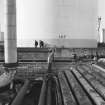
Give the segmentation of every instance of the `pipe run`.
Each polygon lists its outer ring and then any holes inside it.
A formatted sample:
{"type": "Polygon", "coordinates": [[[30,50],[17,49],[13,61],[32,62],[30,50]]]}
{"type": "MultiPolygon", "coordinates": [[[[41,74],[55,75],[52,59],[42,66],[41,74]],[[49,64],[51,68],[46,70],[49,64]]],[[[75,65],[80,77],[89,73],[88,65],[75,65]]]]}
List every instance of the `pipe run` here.
{"type": "Polygon", "coordinates": [[[11,105],[21,105],[22,99],[23,101],[24,95],[25,95],[29,85],[29,80],[26,80],[23,86],[20,90],[19,92],[13,101],[11,105]]]}
{"type": "Polygon", "coordinates": [[[56,105],[55,92],[55,87],[54,89],[55,84],[54,80],[52,76],[48,76],[50,77],[47,77],[44,79],[41,91],[39,100],[39,104],[37,105],[56,105]]]}
{"type": "Polygon", "coordinates": [[[49,78],[47,85],[47,92],[46,101],[46,105],[52,105],[52,90],[51,92],[52,88],[51,90],[52,86],[52,83],[50,79],[49,78]]]}
{"type": "Polygon", "coordinates": [[[40,95],[39,100],[39,101],[38,105],[45,105],[45,100],[47,89],[47,85],[46,80],[43,80],[43,82],[40,95]]]}
{"type": "Polygon", "coordinates": [[[17,62],[17,43],[16,39],[17,41],[16,32],[16,0],[4,0],[4,6],[5,4],[4,12],[5,16],[4,17],[5,28],[4,39],[4,48],[5,62],[5,66],[7,66],[11,65],[11,66],[16,64],[17,62]]]}
{"type": "Polygon", "coordinates": [[[48,72],[51,72],[52,62],[54,61],[54,57],[55,49],[56,48],[51,49],[51,53],[49,54],[47,62],[48,62],[48,72]]]}

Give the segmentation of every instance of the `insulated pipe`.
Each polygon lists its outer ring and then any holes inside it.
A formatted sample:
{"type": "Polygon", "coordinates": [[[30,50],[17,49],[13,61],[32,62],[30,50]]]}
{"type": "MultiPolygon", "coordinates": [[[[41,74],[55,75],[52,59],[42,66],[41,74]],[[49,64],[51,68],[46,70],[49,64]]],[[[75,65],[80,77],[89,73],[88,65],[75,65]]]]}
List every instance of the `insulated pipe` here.
{"type": "Polygon", "coordinates": [[[39,96],[39,101],[38,105],[45,105],[46,100],[46,96],[47,86],[46,87],[47,84],[45,79],[43,82],[43,84],[41,89],[40,98],[39,96]]]}
{"type": "Polygon", "coordinates": [[[23,86],[20,90],[19,92],[13,101],[11,105],[20,105],[22,101],[23,97],[24,99],[24,95],[25,95],[28,88],[29,82],[29,80],[26,80],[23,86]]]}
{"type": "Polygon", "coordinates": [[[46,105],[52,105],[52,96],[51,92],[52,84],[50,78],[48,81],[47,88],[48,86],[47,91],[47,96],[46,101],[46,105]]]}
{"type": "Polygon", "coordinates": [[[5,7],[5,11],[4,15],[5,14],[4,19],[5,27],[4,40],[4,44],[5,50],[4,48],[5,54],[5,65],[7,65],[16,64],[17,62],[17,51],[16,36],[16,0],[4,0],[5,7]]]}

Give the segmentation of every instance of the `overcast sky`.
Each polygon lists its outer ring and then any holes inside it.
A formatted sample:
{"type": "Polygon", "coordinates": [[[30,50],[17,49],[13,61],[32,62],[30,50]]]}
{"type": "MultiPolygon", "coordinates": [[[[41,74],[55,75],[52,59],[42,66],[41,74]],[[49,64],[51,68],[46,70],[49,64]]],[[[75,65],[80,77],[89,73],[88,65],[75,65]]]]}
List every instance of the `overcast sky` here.
{"type": "MultiPolygon", "coordinates": [[[[18,22],[17,27],[18,41],[24,39],[31,39],[40,38],[38,39],[43,38],[49,38],[53,37],[53,33],[51,36],[51,34],[49,36],[49,33],[52,33],[51,32],[56,34],[56,28],[57,28],[55,22],[56,24],[56,21],[55,16],[53,19],[52,17],[54,13],[54,11],[57,11],[55,10],[57,9],[52,7],[56,4],[55,3],[51,1],[53,0],[17,0],[17,24],[18,22]],[[47,14],[43,14],[45,13],[45,11],[48,11],[49,7],[51,11],[50,12],[46,12],[47,14]],[[54,26],[55,26],[55,28],[53,31],[52,28],[50,28],[54,26]],[[46,36],[45,34],[42,34],[46,31],[47,30],[46,36]],[[44,24],[46,24],[47,21],[48,23],[48,25],[46,25],[44,24]],[[45,25],[45,26],[44,27],[46,28],[43,28],[43,25],[45,25]],[[52,26],[50,27],[47,26],[52,26]],[[37,36],[36,34],[37,32],[37,36]],[[51,9],[52,8],[54,9],[51,9]]],[[[102,27],[104,27],[105,28],[105,0],[98,0],[98,12],[99,16],[103,17],[102,18],[102,27]]],[[[2,11],[3,6],[2,7],[2,3],[1,1],[3,0],[0,0],[0,11],[2,11]]],[[[2,17],[2,12],[0,13],[0,17],[2,17]]],[[[0,19],[1,21],[0,21],[2,25],[2,20],[3,19],[0,19]]],[[[3,31],[3,28],[2,29],[3,31]]]]}

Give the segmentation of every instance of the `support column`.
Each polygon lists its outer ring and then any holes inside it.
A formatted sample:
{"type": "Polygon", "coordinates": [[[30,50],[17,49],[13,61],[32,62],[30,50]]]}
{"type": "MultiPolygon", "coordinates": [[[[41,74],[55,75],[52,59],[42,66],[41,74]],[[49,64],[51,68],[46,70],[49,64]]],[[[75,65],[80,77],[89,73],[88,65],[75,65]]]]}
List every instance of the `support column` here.
{"type": "Polygon", "coordinates": [[[1,24],[0,27],[0,43],[2,41],[1,30],[1,24]]]}
{"type": "Polygon", "coordinates": [[[16,35],[16,0],[4,0],[5,2],[5,31],[4,40],[4,44],[5,50],[4,48],[5,56],[5,66],[9,67],[14,66],[17,64],[17,43],[16,38],[17,40],[16,35]]]}
{"type": "Polygon", "coordinates": [[[47,90],[47,85],[46,87],[47,83],[47,80],[46,79],[44,80],[43,81],[42,87],[39,99],[39,101],[38,105],[45,105],[46,94],[47,90]]]}

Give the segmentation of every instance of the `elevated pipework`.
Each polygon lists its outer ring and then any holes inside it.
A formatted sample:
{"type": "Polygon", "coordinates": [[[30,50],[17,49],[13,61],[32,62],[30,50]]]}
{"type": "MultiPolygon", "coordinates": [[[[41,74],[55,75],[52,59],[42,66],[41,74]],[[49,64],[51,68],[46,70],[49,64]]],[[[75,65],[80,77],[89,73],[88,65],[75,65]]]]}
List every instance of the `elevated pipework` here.
{"type": "Polygon", "coordinates": [[[40,96],[39,98],[39,102],[38,105],[44,105],[45,104],[45,100],[47,91],[47,81],[45,80],[43,80],[43,83],[40,96]]]}
{"type": "Polygon", "coordinates": [[[48,65],[48,72],[51,72],[51,68],[53,60],[54,60],[54,55],[55,49],[54,47],[51,51],[51,52],[48,57],[47,61],[48,65]]]}
{"type": "Polygon", "coordinates": [[[29,80],[25,80],[23,87],[22,87],[13,101],[11,105],[20,105],[27,91],[29,84],[29,80]]]}
{"type": "Polygon", "coordinates": [[[5,57],[5,65],[9,66],[12,65],[17,64],[17,45],[16,41],[17,43],[16,38],[16,0],[4,0],[5,9],[4,12],[5,15],[4,18],[5,16],[4,20],[5,26],[4,41],[4,46],[5,48],[4,47],[5,57]]]}

